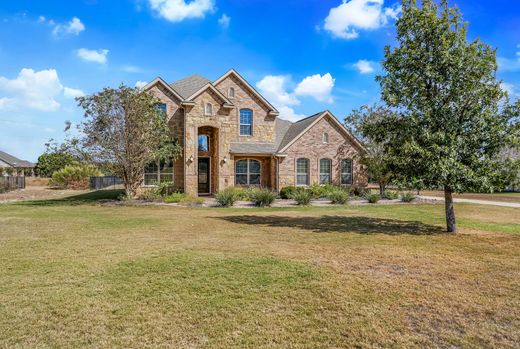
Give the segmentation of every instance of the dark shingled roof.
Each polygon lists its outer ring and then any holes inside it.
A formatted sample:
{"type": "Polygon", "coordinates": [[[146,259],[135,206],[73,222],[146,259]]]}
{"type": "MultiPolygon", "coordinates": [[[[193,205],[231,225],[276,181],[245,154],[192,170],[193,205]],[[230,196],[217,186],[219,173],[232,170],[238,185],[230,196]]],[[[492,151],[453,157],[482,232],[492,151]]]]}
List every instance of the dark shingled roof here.
{"type": "Polygon", "coordinates": [[[230,149],[231,153],[240,154],[274,154],[281,150],[295,138],[297,137],[320,116],[325,112],[321,112],[293,123],[283,119],[277,119],[275,126],[275,143],[255,142],[232,142],[230,145],[230,149]]]}
{"type": "Polygon", "coordinates": [[[212,82],[206,78],[196,74],[190,76],[180,80],[174,82],[170,85],[182,98],[186,99],[193,95],[196,92],[206,85],[212,82]]]}
{"type": "Polygon", "coordinates": [[[0,160],[8,164],[13,167],[18,168],[23,168],[21,167],[27,168],[31,168],[35,166],[34,164],[30,162],[25,160],[21,160],[9,154],[2,151],[0,151],[0,160]]]}
{"type": "Polygon", "coordinates": [[[290,125],[278,147],[278,152],[282,149],[314,122],[315,120],[321,116],[325,112],[320,112],[318,113],[298,121],[290,125]]]}

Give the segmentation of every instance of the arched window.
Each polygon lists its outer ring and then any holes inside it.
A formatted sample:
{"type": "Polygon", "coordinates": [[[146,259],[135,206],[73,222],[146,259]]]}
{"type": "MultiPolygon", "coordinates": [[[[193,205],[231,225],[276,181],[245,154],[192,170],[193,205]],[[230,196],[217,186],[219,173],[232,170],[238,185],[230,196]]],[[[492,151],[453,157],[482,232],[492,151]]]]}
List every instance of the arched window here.
{"type": "Polygon", "coordinates": [[[341,181],[341,185],[350,185],[352,184],[353,172],[352,160],[350,159],[343,159],[341,162],[341,169],[340,167],[341,173],[340,172],[341,181]]]}
{"type": "Polygon", "coordinates": [[[199,135],[198,138],[198,151],[201,152],[209,152],[209,136],[207,135],[199,135]]]}
{"type": "Polygon", "coordinates": [[[205,115],[213,115],[213,107],[211,103],[206,103],[205,108],[205,115]]]}
{"type": "Polygon", "coordinates": [[[252,134],[253,110],[249,109],[241,109],[240,112],[240,135],[243,136],[251,136],[252,134]]]}
{"type": "Polygon", "coordinates": [[[235,89],[232,87],[231,86],[228,90],[228,98],[233,99],[235,96],[235,89]]]}
{"type": "Polygon", "coordinates": [[[322,138],[323,143],[329,143],[329,134],[326,132],[324,132],[323,135],[323,140],[322,138]]]}
{"type": "Polygon", "coordinates": [[[309,160],[304,158],[298,158],[296,162],[296,184],[299,185],[309,185],[310,179],[309,170],[310,172],[309,160]]]}
{"type": "Polygon", "coordinates": [[[331,182],[331,177],[332,163],[331,159],[321,159],[320,162],[320,181],[319,179],[320,184],[330,184],[331,182]]]}
{"type": "Polygon", "coordinates": [[[235,162],[235,181],[236,185],[260,185],[261,166],[259,161],[254,159],[242,159],[235,162]]]}

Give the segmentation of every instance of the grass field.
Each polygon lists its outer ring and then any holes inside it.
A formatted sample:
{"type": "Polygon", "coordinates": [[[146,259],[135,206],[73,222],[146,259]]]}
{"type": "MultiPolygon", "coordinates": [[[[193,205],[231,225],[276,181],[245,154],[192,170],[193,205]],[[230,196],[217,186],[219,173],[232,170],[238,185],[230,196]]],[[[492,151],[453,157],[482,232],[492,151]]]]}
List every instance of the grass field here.
{"type": "Polygon", "coordinates": [[[109,207],[97,205],[89,200],[103,198],[104,192],[68,199],[0,205],[0,348],[68,348],[75,347],[135,348],[158,347],[187,348],[415,348],[519,348],[520,337],[520,209],[462,204],[456,206],[461,232],[458,236],[443,234],[443,205],[387,205],[276,209],[205,209],[166,207],[109,207]]]}
{"type": "MultiPolygon", "coordinates": [[[[456,198],[471,199],[484,200],[504,202],[520,203],[520,192],[506,192],[504,193],[472,193],[454,194],[453,197],[456,198]]],[[[421,195],[441,197],[444,197],[444,191],[430,191],[426,190],[424,191],[420,191],[421,195]]]]}

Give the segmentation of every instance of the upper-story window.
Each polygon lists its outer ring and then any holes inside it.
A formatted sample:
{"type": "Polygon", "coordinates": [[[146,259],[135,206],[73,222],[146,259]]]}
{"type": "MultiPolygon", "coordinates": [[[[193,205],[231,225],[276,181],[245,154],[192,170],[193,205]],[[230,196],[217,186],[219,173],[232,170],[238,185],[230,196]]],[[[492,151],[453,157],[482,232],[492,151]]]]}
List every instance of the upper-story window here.
{"type": "Polygon", "coordinates": [[[206,103],[205,106],[205,115],[213,115],[213,105],[210,103],[206,103]]]}
{"type": "Polygon", "coordinates": [[[245,136],[250,136],[252,135],[252,131],[253,111],[250,109],[241,109],[240,112],[240,135],[245,136]]]}
{"type": "Polygon", "coordinates": [[[232,87],[231,86],[228,90],[228,98],[233,99],[235,96],[235,89],[232,87]]]}
{"type": "Polygon", "coordinates": [[[164,103],[157,103],[155,106],[158,112],[159,111],[162,115],[166,115],[167,113],[167,105],[164,103]]]}
{"type": "Polygon", "coordinates": [[[198,151],[201,152],[209,152],[209,136],[207,135],[199,135],[198,138],[198,151]]]}
{"type": "Polygon", "coordinates": [[[324,132],[322,138],[323,143],[329,143],[329,134],[326,132],[324,132]]]}

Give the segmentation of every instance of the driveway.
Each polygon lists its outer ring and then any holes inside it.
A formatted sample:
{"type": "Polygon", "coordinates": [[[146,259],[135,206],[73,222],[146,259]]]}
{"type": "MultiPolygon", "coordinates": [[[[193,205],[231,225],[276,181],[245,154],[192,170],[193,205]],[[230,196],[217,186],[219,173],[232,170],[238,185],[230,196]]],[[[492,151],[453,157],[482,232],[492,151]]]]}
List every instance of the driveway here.
{"type": "MultiPolygon", "coordinates": [[[[505,207],[520,208],[520,203],[505,202],[493,201],[485,200],[471,199],[455,198],[452,200],[456,203],[471,203],[487,205],[500,206],[505,207]]],[[[425,196],[421,195],[417,197],[428,200],[430,200],[444,202],[444,198],[432,196],[425,196]]]]}

